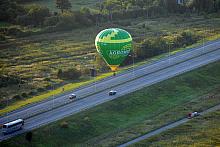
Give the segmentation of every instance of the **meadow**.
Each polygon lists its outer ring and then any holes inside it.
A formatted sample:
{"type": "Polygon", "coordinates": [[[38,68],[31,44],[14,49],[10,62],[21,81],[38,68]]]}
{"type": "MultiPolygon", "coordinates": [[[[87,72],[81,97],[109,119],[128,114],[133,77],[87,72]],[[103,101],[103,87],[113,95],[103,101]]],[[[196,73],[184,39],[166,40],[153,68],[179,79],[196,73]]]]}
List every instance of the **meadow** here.
{"type": "Polygon", "coordinates": [[[220,142],[220,114],[220,110],[217,111],[197,118],[196,118],[191,121],[186,123],[186,124],[180,126],[172,129],[163,133],[150,138],[150,139],[140,142],[136,144],[132,145],[133,147],[150,146],[154,147],[161,146],[167,147],[174,146],[184,147],[185,146],[219,146],[220,142]]]}
{"type": "Polygon", "coordinates": [[[189,112],[196,111],[203,111],[210,107],[220,103],[219,95],[220,81],[220,62],[216,62],[187,73],[142,89],[128,95],[123,96],[120,98],[106,103],[72,116],[63,119],[56,122],[40,128],[33,131],[33,139],[31,143],[28,143],[25,139],[25,134],[21,135],[0,143],[0,145],[5,147],[12,146],[75,146],[114,146],[123,143],[164,125],[173,121],[186,117],[189,112]]]}
{"type": "MultiPolygon", "coordinates": [[[[165,18],[150,18],[152,19],[140,18],[123,20],[104,23],[96,26],[80,29],[74,29],[70,31],[46,33],[17,38],[18,37],[9,36],[7,42],[0,44],[1,50],[0,59],[1,73],[9,75],[15,75],[27,82],[0,88],[0,94],[1,108],[2,110],[9,105],[15,105],[17,101],[21,102],[31,98],[32,96],[35,100],[33,102],[37,101],[36,95],[41,97],[39,101],[48,97],[42,97],[39,95],[52,91],[51,95],[60,93],[53,92],[55,89],[60,88],[64,85],[71,83],[72,84],[91,80],[88,72],[90,68],[98,66],[95,61],[96,51],[94,43],[94,39],[98,32],[105,28],[114,27],[119,27],[129,31],[134,39],[134,47],[139,45],[141,41],[148,37],[165,35],[171,38],[176,35],[176,33],[186,30],[191,30],[203,37],[198,43],[200,44],[210,40],[214,40],[219,38],[220,27],[220,18],[215,18],[213,17],[208,19],[201,16],[196,16],[186,17],[182,15],[175,15],[165,18]],[[57,77],[57,73],[59,69],[66,69],[74,67],[85,73],[80,79],[73,81],[62,80],[57,77]]],[[[173,51],[175,52],[181,50],[179,48],[173,51]]],[[[184,46],[182,49],[186,48],[188,46],[184,46]]],[[[99,72],[98,75],[103,74],[99,72]]]]}

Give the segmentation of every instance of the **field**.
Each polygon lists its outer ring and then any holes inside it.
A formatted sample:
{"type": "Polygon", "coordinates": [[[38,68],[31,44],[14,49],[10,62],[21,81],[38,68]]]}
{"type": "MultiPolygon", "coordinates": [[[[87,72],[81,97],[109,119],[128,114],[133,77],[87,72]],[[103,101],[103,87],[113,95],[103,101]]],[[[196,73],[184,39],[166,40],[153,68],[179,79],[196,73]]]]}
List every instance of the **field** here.
{"type": "MultiPolygon", "coordinates": [[[[65,69],[75,67],[80,70],[87,71],[93,66],[97,66],[94,60],[96,52],[94,44],[94,40],[97,33],[103,29],[114,26],[126,29],[131,33],[134,39],[134,46],[138,46],[143,39],[154,36],[165,34],[172,37],[175,33],[184,31],[185,30],[191,30],[204,37],[199,42],[200,44],[208,40],[213,40],[219,38],[220,26],[220,18],[211,18],[207,19],[200,16],[185,17],[180,15],[175,15],[167,18],[159,18],[151,19],[141,18],[117,21],[110,23],[99,24],[101,25],[82,29],[75,29],[71,31],[64,32],[46,33],[39,35],[34,35],[23,38],[17,38],[9,36],[8,42],[0,44],[1,52],[0,57],[1,73],[9,75],[15,75],[27,82],[18,84],[5,87],[1,87],[0,90],[1,98],[0,98],[2,110],[9,105],[17,105],[13,102],[21,101],[22,102],[34,96],[51,91],[63,85],[71,83],[78,83],[90,80],[91,78],[85,74],[79,80],[73,81],[64,81],[57,78],[57,73],[59,69],[65,69]],[[25,98],[21,95],[27,96],[25,98]],[[7,103],[8,99],[10,103],[7,103]]],[[[36,102],[37,97],[34,97],[36,102]]],[[[55,91],[54,94],[58,94],[55,91]]],[[[44,100],[47,97],[43,97],[44,100]]]]}
{"type": "MultiPolygon", "coordinates": [[[[87,1],[83,0],[70,0],[72,6],[72,10],[78,10],[82,7],[95,8],[99,6],[99,3],[103,1],[104,0],[85,0],[87,1]]],[[[37,4],[41,5],[46,6],[51,10],[57,12],[55,11],[59,11],[56,7],[55,0],[38,0],[40,1],[35,1],[34,3],[37,4]]],[[[33,4],[33,2],[30,2],[31,3],[26,3],[27,5],[32,4],[33,4]]]]}
{"type": "Polygon", "coordinates": [[[214,63],[198,69],[159,83],[122,97],[119,99],[112,101],[106,103],[91,109],[67,118],[33,131],[34,134],[32,143],[28,143],[24,138],[25,135],[21,135],[0,143],[1,146],[40,146],[80,146],[85,145],[94,146],[114,146],[135,138],[161,126],[186,116],[188,112],[195,111],[202,111],[212,106],[220,103],[220,62],[214,63]]]}
{"type": "Polygon", "coordinates": [[[149,146],[156,147],[161,146],[165,147],[176,146],[180,147],[189,146],[219,146],[220,144],[220,110],[217,111],[200,117],[199,117],[185,124],[165,132],[149,139],[136,144],[132,145],[133,147],[138,146],[138,147],[145,146],[149,146]]]}

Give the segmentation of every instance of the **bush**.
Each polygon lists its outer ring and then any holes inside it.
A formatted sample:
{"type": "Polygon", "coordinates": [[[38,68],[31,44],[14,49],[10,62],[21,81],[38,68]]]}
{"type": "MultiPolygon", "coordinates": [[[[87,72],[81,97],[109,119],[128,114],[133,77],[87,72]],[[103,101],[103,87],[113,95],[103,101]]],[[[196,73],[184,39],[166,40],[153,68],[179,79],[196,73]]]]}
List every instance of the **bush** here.
{"type": "Polygon", "coordinates": [[[38,88],[37,91],[40,92],[44,92],[46,90],[43,88],[38,88]]]}
{"type": "Polygon", "coordinates": [[[23,33],[20,28],[14,27],[9,27],[6,33],[8,35],[18,36],[22,33],[23,33]]]}
{"type": "Polygon", "coordinates": [[[160,54],[166,52],[166,48],[168,48],[168,44],[167,43],[163,37],[159,37],[155,38],[145,39],[142,43],[141,41],[141,45],[135,49],[135,50],[137,57],[142,59],[152,57],[160,54]]]}
{"type": "Polygon", "coordinates": [[[135,53],[139,59],[143,59],[151,57],[164,53],[168,51],[168,49],[172,51],[173,49],[181,47],[185,47],[192,44],[196,43],[201,37],[194,32],[188,30],[178,34],[172,35],[168,35],[157,37],[150,38],[146,39],[139,44],[139,46],[135,47],[135,53]]]}
{"type": "Polygon", "coordinates": [[[16,20],[17,23],[21,25],[31,25],[35,26],[42,25],[45,19],[45,18],[50,16],[49,9],[46,7],[44,7],[39,5],[33,4],[35,5],[31,5],[27,7],[26,8],[26,14],[21,16],[18,16],[16,20]]]}
{"type": "Polygon", "coordinates": [[[24,81],[21,80],[20,77],[15,76],[11,75],[0,75],[0,89],[2,87],[6,87],[12,85],[24,84],[24,81]]]}
{"type": "Polygon", "coordinates": [[[44,23],[43,21],[44,26],[53,26],[57,25],[57,24],[59,21],[59,17],[57,16],[53,16],[45,18],[44,23]]]}
{"type": "Polygon", "coordinates": [[[200,39],[200,36],[196,35],[194,32],[190,31],[185,31],[183,32],[179,35],[178,36],[176,39],[175,43],[177,47],[181,47],[185,45],[186,47],[186,45],[190,45],[196,42],[200,39]]]}
{"type": "Polygon", "coordinates": [[[72,69],[68,69],[64,71],[60,70],[58,71],[57,76],[58,78],[66,80],[74,80],[78,79],[81,75],[81,72],[78,70],[74,68],[70,68],[72,69]]]}
{"type": "Polygon", "coordinates": [[[65,12],[61,14],[59,18],[60,21],[57,23],[56,28],[65,30],[72,29],[80,25],[76,22],[76,18],[74,14],[70,12],[65,12]]]}
{"type": "Polygon", "coordinates": [[[26,94],[25,92],[20,95],[24,98],[28,97],[27,92],[26,94]]]}
{"type": "Polygon", "coordinates": [[[43,81],[50,81],[52,80],[48,77],[43,79],[45,80],[43,81]]]}
{"type": "Polygon", "coordinates": [[[60,127],[63,128],[68,128],[68,123],[66,121],[62,121],[64,122],[61,122],[60,127]]]}
{"type": "Polygon", "coordinates": [[[82,70],[82,74],[85,75],[90,75],[90,69],[88,68],[83,68],[82,70]]]}
{"type": "Polygon", "coordinates": [[[17,5],[17,3],[15,1],[11,0],[2,0],[0,3],[0,21],[13,22],[14,22],[14,19],[19,15],[24,13],[24,9],[23,6],[17,5]]]}
{"type": "Polygon", "coordinates": [[[1,34],[0,35],[0,41],[5,41],[6,40],[5,35],[1,34]]]}
{"type": "Polygon", "coordinates": [[[17,94],[18,95],[14,95],[13,98],[13,99],[20,100],[23,98],[21,96],[17,94]]]}
{"type": "Polygon", "coordinates": [[[36,91],[32,91],[27,94],[33,96],[37,94],[37,92],[36,91]]]}

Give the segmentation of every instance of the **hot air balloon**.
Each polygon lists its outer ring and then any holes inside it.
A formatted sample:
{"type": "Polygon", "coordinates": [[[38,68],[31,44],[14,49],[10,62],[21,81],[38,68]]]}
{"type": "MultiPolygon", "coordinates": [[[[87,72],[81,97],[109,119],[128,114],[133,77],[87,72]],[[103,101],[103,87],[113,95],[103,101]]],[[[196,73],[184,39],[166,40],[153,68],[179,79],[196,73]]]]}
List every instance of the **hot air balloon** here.
{"type": "Polygon", "coordinates": [[[132,47],[132,38],[130,34],[126,31],[122,29],[116,28],[109,28],[111,29],[106,29],[102,31],[96,36],[95,43],[96,48],[98,52],[102,57],[114,73],[118,68],[119,66],[129,54],[132,47]]]}

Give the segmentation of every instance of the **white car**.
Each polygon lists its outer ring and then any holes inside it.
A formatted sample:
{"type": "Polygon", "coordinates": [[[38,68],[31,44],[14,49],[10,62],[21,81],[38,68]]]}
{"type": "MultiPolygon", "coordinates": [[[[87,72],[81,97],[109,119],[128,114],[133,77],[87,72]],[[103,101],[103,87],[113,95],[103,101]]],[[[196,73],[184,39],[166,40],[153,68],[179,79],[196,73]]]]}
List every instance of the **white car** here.
{"type": "Polygon", "coordinates": [[[71,94],[69,97],[69,99],[75,99],[76,98],[76,94],[71,94]]]}
{"type": "Polygon", "coordinates": [[[195,111],[195,112],[190,113],[188,114],[188,118],[190,118],[195,117],[200,115],[200,113],[199,113],[195,111]]]}
{"type": "Polygon", "coordinates": [[[113,90],[112,90],[110,91],[109,92],[109,96],[111,96],[116,95],[117,91],[113,90]]]}

